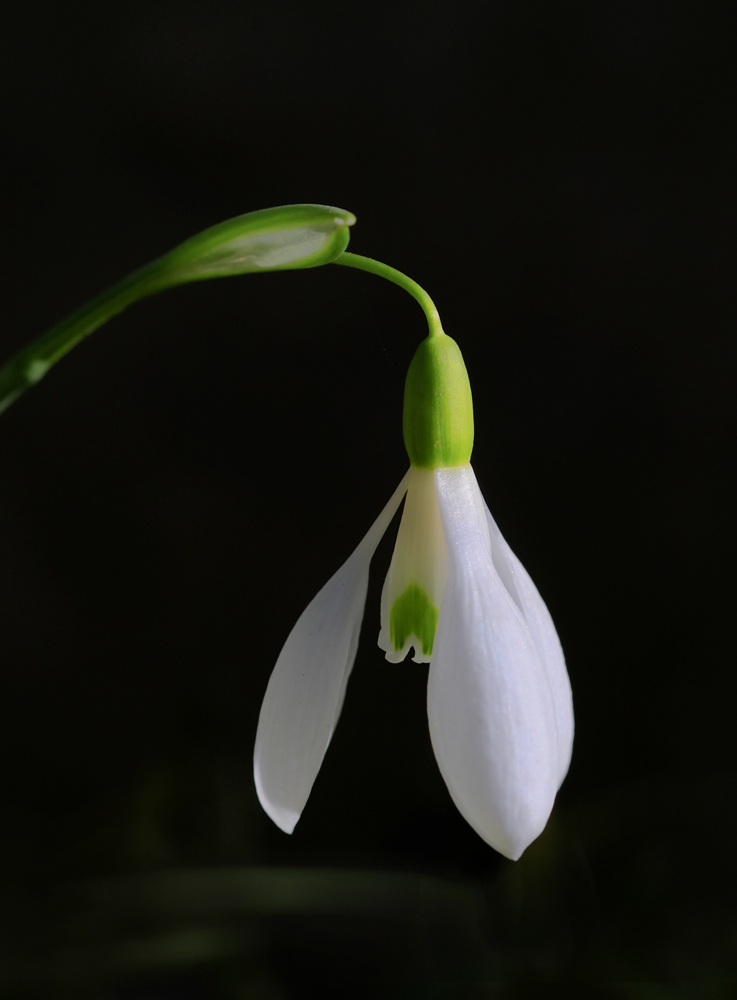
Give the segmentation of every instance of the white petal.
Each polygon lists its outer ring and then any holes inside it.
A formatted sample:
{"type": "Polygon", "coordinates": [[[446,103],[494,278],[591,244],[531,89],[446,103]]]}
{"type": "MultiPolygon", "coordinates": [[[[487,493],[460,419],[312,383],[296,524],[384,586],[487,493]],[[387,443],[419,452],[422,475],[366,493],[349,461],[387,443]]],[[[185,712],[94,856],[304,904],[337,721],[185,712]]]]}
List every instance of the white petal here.
{"type": "Polygon", "coordinates": [[[316,596],[296,623],[281,652],[271,676],[261,709],[254,753],[254,778],[259,799],[265,811],[282,830],[291,834],[304,808],[339,716],[348,680],[355,658],[365,603],[370,561],[406,490],[409,476],[408,472],[390,500],[356,550],[316,596]]]}
{"type": "Polygon", "coordinates": [[[434,470],[411,467],[407,496],[392,559],[382,592],[381,607],[381,627],[378,644],[385,652],[387,660],[395,663],[404,659],[410,648],[414,646],[414,662],[430,662],[438,613],[441,605],[447,577],[447,553],[435,489],[434,470]]]}
{"type": "Polygon", "coordinates": [[[506,589],[521,611],[529,627],[547,675],[553,697],[557,730],[559,762],[558,787],[562,784],[569,767],[573,743],[574,723],[571,687],[560,642],[550,614],[531,578],[502,535],[488,508],[484,505],[490,539],[492,561],[506,589]]]}
{"type": "Polygon", "coordinates": [[[553,806],[558,783],[558,755],[553,701],[548,680],[528,626],[500,579],[490,555],[482,497],[470,466],[435,470],[437,493],[448,548],[449,572],[430,670],[428,689],[428,714],[434,751],[451,796],[464,817],[488,844],[514,860],[542,832],[553,806]]]}

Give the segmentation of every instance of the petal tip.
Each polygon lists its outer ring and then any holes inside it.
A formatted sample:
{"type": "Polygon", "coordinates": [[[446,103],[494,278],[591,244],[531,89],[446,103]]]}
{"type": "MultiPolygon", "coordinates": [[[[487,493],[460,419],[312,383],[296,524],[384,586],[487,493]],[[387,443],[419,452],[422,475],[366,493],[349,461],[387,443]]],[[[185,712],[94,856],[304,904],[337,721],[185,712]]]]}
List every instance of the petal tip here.
{"type": "Polygon", "coordinates": [[[258,756],[254,763],[254,783],[260,804],[269,817],[284,833],[291,834],[301,816],[301,812],[289,807],[277,804],[266,792],[258,759],[258,756]]]}
{"type": "Polygon", "coordinates": [[[483,824],[459,807],[462,814],[483,840],[499,853],[510,860],[517,861],[531,844],[543,833],[549,818],[549,811],[543,819],[539,817],[537,821],[510,823],[500,822],[500,817],[496,817],[490,822],[483,824]]]}
{"type": "Polygon", "coordinates": [[[504,856],[513,861],[518,861],[527,848],[541,835],[542,830],[538,830],[531,834],[525,834],[511,838],[502,845],[498,846],[494,845],[495,849],[504,856]]]}
{"type": "Polygon", "coordinates": [[[286,834],[291,835],[296,825],[300,818],[300,814],[295,813],[288,811],[271,812],[267,811],[277,826],[286,834]]]}
{"type": "Polygon", "coordinates": [[[270,801],[264,792],[258,775],[256,775],[256,788],[259,801],[262,807],[271,820],[286,834],[291,834],[300,818],[302,814],[286,807],[281,807],[270,801]]]}

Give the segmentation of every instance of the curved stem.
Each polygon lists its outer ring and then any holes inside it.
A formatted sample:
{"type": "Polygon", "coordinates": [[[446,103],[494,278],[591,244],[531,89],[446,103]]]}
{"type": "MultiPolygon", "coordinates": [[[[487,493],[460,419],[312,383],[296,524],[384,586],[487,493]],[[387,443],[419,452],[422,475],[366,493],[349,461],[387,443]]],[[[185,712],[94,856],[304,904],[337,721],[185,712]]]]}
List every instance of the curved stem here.
{"type": "Polygon", "coordinates": [[[251,212],[220,223],[196,235],[99,295],[14,356],[0,370],[0,414],[27,389],[40,381],[53,365],[79,342],[108,320],[142,298],[179,284],[223,276],[321,266],[343,252],[349,241],[349,228],[355,221],[353,214],[331,206],[296,204],[251,212]]]}
{"type": "Polygon", "coordinates": [[[135,272],[102,293],[69,316],[16,355],[0,369],[0,414],[28,388],[38,382],[55,363],[83,339],[134,302],[176,283],[170,276],[168,281],[164,276],[165,268],[161,266],[161,261],[156,261],[135,272]]]}
{"type": "Polygon", "coordinates": [[[396,269],[374,259],[351,253],[343,253],[331,263],[357,268],[382,277],[398,285],[415,298],[422,308],[427,319],[429,328],[428,337],[444,334],[438,312],[431,298],[420,285],[396,269]]]}

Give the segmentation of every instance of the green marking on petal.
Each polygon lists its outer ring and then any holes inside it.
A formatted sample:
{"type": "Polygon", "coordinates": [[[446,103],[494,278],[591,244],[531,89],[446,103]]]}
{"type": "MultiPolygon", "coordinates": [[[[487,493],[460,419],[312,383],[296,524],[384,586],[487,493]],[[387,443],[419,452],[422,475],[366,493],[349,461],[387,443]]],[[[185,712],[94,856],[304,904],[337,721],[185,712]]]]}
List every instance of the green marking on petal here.
{"type": "Polygon", "coordinates": [[[434,607],[426,591],[413,581],[394,602],[391,609],[389,622],[390,640],[397,652],[401,650],[410,636],[414,634],[421,644],[423,655],[431,655],[436,631],[439,609],[434,607]]]}

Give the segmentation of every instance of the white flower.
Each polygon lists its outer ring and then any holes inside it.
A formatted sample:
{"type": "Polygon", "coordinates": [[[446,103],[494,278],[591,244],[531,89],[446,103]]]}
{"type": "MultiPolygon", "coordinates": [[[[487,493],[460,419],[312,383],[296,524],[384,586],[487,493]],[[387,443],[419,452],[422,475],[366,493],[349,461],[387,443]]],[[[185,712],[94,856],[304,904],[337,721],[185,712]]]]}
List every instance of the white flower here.
{"type": "Polygon", "coordinates": [[[370,559],[407,489],[408,495],[395,550],[382,597],[381,645],[390,660],[397,661],[414,644],[414,660],[429,661],[428,712],[432,742],[441,771],[458,810],[488,844],[515,860],[544,828],[570,761],[573,732],[571,693],[560,644],[549,613],[530,578],[505,541],[484,502],[470,465],[432,470],[412,468],[356,550],[309,605],[293,629],[276,664],[262,706],[255,751],[255,781],[261,805],[280,828],[291,834],[305,805],[341,711],[346,685],[354,662],[365,603],[370,559]],[[409,580],[419,585],[439,603],[437,630],[430,652],[422,651],[422,638],[407,637],[397,652],[389,638],[389,600],[409,580]]]}
{"type": "MultiPolygon", "coordinates": [[[[407,496],[393,557],[382,594],[380,645],[392,663],[402,659],[413,646],[416,661],[429,662],[428,715],[433,748],[444,780],[459,811],[484,840],[507,857],[517,859],[544,828],[569,765],[573,735],[571,692],[561,647],[549,613],[531,579],[505,541],[486,506],[469,461],[432,464],[414,437],[405,401],[405,440],[414,464],[357,549],[306,608],[286,642],[269,681],[260,715],[254,762],[256,788],[263,808],[281,829],[291,834],[302,812],[338,720],[357,648],[366,597],[370,559],[406,492],[407,496]]],[[[438,453],[470,456],[473,436],[472,417],[469,431],[455,433],[451,447],[431,438],[438,453]]]]}

